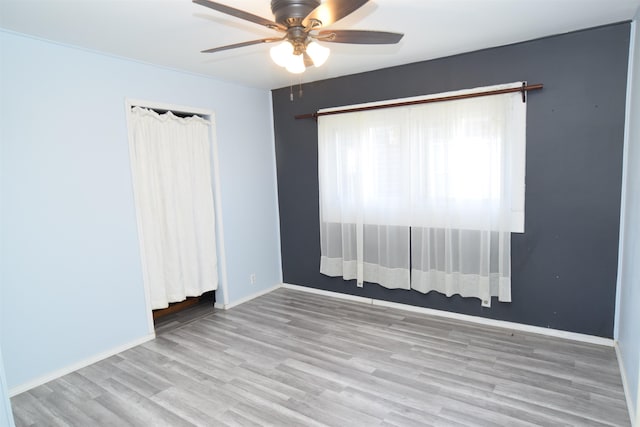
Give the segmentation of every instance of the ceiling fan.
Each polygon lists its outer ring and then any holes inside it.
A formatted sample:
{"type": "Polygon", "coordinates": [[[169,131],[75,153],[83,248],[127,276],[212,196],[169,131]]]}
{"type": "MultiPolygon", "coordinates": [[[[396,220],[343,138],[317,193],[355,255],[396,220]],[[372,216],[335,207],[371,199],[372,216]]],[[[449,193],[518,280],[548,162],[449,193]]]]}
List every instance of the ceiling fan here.
{"type": "Polygon", "coordinates": [[[326,0],[322,2],[318,0],[271,0],[271,9],[275,19],[274,21],[210,0],[192,0],[195,3],[226,14],[261,25],[284,34],[282,37],[270,37],[203,50],[202,53],[212,53],[257,44],[283,42],[271,48],[271,56],[275,63],[286,68],[291,73],[303,73],[308,66],[321,66],[329,56],[329,50],[315,41],[325,42],[357,44],[395,44],[401,40],[403,34],[390,32],[355,30],[325,30],[324,28],[345,17],[366,4],[370,0],[326,0]]]}

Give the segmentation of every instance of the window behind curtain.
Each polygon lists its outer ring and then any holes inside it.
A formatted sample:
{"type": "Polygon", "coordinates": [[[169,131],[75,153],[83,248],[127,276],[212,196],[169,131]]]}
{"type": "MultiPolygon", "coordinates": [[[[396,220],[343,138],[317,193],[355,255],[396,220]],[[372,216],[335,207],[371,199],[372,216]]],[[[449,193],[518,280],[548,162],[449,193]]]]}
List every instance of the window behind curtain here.
{"type": "MultiPolygon", "coordinates": [[[[390,220],[395,225],[442,226],[455,219],[443,219],[448,207],[457,206],[467,209],[467,215],[454,220],[461,228],[477,228],[478,220],[474,219],[508,199],[512,216],[510,231],[524,232],[525,134],[526,110],[519,93],[326,116],[319,118],[319,137],[321,197],[324,219],[330,222],[354,222],[359,208],[363,209],[372,224],[390,220]],[[394,212],[390,217],[375,214],[381,210],[394,212]]],[[[521,86],[517,84],[482,88],[489,90],[521,86]]],[[[439,94],[445,96],[468,91],[439,94]]]]}
{"type": "MultiPolygon", "coordinates": [[[[524,194],[526,107],[517,93],[323,116],[319,117],[319,167],[322,255],[326,265],[338,265],[337,259],[364,263],[375,258],[365,254],[351,254],[352,250],[381,250],[379,242],[398,241],[408,245],[408,239],[390,238],[388,225],[399,233],[408,233],[408,227],[506,233],[524,231],[524,194]],[[345,228],[327,227],[321,224],[355,225],[355,231],[338,235],[328,230],[345,230],[345,228]],[[371,226],[386,226],[383,235],[371,234],[371,226]],[[366,239],[363,225],[369,226],[366,239]]],[[[471,241],[488,246],[496,237],[483,239],[476,235],[471,241]]],[[[475,250],[451,244],[465,253],[466,264],[475,250]]],[[[521,86],[521,83],[482,88],[490,90],[521,86]]],[[[410,268],[406,261],[388,268],[410,268]]],[[[442,247],[445,240],[439,239],[439,250],[448,251],[451,247],[442,247]]],[[[464,93],[460,92],[433,95],[438,97],[464,93]]],[[[330,275],[343,275],[336,269],[331,269],[330,275]]],[[[382,250],[411,252],[402,248],[382,250]]],[[[482,264],[488,256],[482,253],[482,264]]],[[[374,277],[372,281],[382,283],[374,277]]]]}

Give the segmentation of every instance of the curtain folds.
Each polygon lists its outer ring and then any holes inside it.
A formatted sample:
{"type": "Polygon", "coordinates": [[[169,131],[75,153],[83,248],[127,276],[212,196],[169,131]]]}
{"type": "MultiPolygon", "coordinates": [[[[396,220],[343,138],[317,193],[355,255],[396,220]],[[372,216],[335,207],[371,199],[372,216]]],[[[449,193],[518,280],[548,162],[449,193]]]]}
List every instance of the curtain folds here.
{"type": "MultiPolygon", "coordinates": [[[[323,274],[376,283],[389,288],[413,289],[426,293],[434,290],[450,296],[455,294],[482,299],[482,305],[490,306],[492,295],[502,301],[510,301],[510,233],[524,231],[524,179],[526,108],[518,92],[500,95],[386,109],[320,116],[318,124],[321,260],[320,270],[323,274]]],[[[521,82],[482,89],[518,88],[521,82]]],[[[460,91],[436,96],[459,94],[469,91],[460,91]]]]}
{"type": "Polygon", "coordinates": [[[211,181],[209,122],[196,116],[185,118],[178,117],[169,112],[160,115],[151,110],[135,107],[131,110],[130,123],[131,159],[144,277],[149,289],[152,309],[166,308],[170,302],[182,301],[188,296],[198,296],[217,287],[218,282],[217,269],[214,208],[211,181]]]}
{"type": "Polygon", "coordinates": [[[364,281],[381,284],[388,288],[410,289],[409,260],[409,229],[405,227],[400,227],[373,225],[363,225],[359,227],[355,224],[321,223],[321,250],[320,271],[324,274],[331,276],[341,276],[346,280],[356,279],[361,285],[364,281]]]}

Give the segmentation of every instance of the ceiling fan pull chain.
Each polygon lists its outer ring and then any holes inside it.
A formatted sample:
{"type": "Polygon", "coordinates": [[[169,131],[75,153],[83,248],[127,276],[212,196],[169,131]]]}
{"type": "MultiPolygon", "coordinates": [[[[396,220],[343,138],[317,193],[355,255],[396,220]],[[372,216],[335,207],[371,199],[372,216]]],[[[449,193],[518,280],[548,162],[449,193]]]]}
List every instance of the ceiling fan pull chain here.
{"type": "Polygon", "coordinates": [[[302,98],[303,94],[303,91],[301,78],[300,77],[299,84],[299,88],[298,97],[301,98],[302,98]]]}
{"type": "Polygon", "coordinates": [[[290,84],[290,100],[292,103],[294,99],[293,92],[293,86],[294,85],[290,84]]]}

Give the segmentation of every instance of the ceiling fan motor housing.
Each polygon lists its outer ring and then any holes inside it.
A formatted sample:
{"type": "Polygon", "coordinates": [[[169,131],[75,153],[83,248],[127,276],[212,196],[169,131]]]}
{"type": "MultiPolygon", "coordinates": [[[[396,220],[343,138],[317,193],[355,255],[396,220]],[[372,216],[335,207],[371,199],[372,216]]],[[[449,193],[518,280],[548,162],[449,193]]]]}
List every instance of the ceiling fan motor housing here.
{"type": "Polygon", "coordinates": [[[271,9],[275,17],[275,22],[284,25],[288,27],[301,25],[302,20],[313,10],[320,5],[320,0],[271,0],[271,9]]]}

